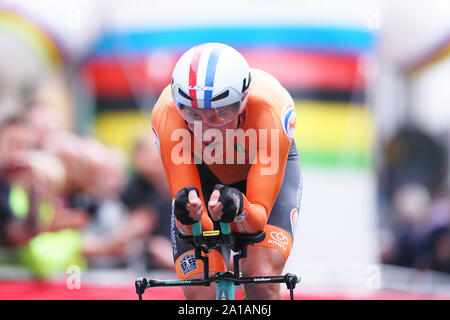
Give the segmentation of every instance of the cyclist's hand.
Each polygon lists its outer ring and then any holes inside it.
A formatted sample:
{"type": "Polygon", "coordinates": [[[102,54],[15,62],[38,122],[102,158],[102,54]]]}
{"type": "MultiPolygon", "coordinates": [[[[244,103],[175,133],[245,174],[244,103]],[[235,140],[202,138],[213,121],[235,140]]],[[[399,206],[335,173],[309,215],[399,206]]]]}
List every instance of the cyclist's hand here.
{"type": "Polygon", "coordinates": [[[222,202],[219,201],[220,193],[219,189],[215,189],[211,195],[210,199],[208,203],[208,209],[212,219],[215,221],[217,221],[221,219],[223,212],[222,213],[223,206],[222,202]]]}
{"type": "Polygon", "coordinates": [[[210,199],[208,203],[208,208],[211,216],[213,220],[218,221],[229,223],[233,222],[234,218],[238,215],[242,213],[244,204],[243,195],[238,189],[218,184],[213,188],[215,189],[211,195],[210,199]]]}
{"type": "Polygon", "coordinates": [[[201,200],[199,197],[199,193],[198,189],[193,186],[189,186],[180,190],[176,195],[174,205],[174,213],[178,221],[185,225],[191,225],[197,221],[199,221],[201,218],[203,210],[203,205],[201,200]]]}
{"type": "Polygon", "coordinates": [[[196,190],[190,190],[188,194],[188,203],[186,204],[186,208],[189,212],[189,216],[194,220],[196,221],[200,220],[202,215],[203,209],[203,205],[201,200],[198,196],[196,190]]]}

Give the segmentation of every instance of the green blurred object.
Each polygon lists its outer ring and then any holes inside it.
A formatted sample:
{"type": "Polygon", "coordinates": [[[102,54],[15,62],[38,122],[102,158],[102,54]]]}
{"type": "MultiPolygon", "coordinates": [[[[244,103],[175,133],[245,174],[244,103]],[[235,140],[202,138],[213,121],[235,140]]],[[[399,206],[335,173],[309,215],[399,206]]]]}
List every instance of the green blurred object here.
{"type": "Polygon", "coordinates": [[[81,253],[82,247],[82,239],[79,231],[71,229],[66,229],[56,232],[43,232],[34,237],[27,245],[20,248],[18,253],[21,261],[34,275],[40,278],[47,278],[58,272],[65,272],[70,265],[75,265],[81,268],[86,268],[86,262],[81,253]]]}
{"type": "MultiPolygon", "coordinates": [[[[42,232],[31,239],[27,245],[23,246],[18,249],[18,254],[20,262],[32,272],[36,276],[40,278],[47,278],[56,273],[61,272],[65,272],[69,266],[74,265],[84,269],[86,262],[82,255],[82,241],[80,232],[73,229],[64,229],[56,232],[42,232]]],[[[9,204],[12,211],[17,218],[24,219],[28,216],[30,207],[28,194],[21,186],[12,186],[9,197],[9,204]]],[[[48,227],[52,222],[55,215],[55,211],[51,202],[43,200],[39,203],[38,216],[38,222],[41,227],[48,227]]]]}
{"type": "Polygon", "coordinates": [[[9,197],[9,205],[14,215],[18,218],[24,218],[28,215],[29,209],[29,201],[28,196],[26,192],[22,187],[18,186],[12,186],[9,197]]]}
{"type": "Polygon", "coordinates": [[[42,227],[46,227],[50,226],[55,216],[55,210],[51,202],[44,200],[40,202],[38,213],[38,219],[39,223],[42,227]]]}

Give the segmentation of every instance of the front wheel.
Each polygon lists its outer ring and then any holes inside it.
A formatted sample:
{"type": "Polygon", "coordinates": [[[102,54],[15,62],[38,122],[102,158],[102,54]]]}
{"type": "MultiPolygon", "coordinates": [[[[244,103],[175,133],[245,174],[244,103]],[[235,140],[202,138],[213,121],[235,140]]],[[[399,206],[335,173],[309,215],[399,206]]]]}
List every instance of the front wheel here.
{"type": "Polygon", "coordinates": [[[230,300],[227,290],[223,289],[219,290],[218,289],[216,300],[230,300]]]}
{"type": "Polygon", "coordinates": [[[216,300],[235,300],[235,286],[233,282],[234,281],[230,281],[222,280],[216,282],[217,287],[216,292],[216,300]]]}

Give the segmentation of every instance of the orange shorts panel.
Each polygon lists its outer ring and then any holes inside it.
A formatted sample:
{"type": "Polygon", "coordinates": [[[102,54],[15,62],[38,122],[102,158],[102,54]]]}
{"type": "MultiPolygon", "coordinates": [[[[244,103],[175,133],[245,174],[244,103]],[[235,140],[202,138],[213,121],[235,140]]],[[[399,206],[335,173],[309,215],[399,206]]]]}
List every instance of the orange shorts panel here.
{"type": "Polygon", "coordinates": [[[287,260],[292,249],[293,244],[293,240],[291,234],[283,229],[273,225],[266,225],[264,229],[266,236],[262,242],[255,244],[255,246],[260,246],[273,248],[281,252],[285,258],[287,260]]]}

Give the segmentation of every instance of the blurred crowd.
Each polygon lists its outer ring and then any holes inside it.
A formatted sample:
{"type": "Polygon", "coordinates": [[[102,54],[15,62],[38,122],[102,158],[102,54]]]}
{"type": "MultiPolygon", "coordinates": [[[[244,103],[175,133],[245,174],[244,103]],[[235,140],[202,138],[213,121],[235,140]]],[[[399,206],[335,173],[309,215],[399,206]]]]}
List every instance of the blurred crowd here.
{"type": "MultiPolygon", "coordinates": [[[[19,263],[25,266],[37,277],[48,277],[74,264],[84,268],[132,268],[141,273],[151,269],[173,269],[170,235],[171,196],[168,190],[158,153],[151,134],[143,135],[136,140],[130,156],[91,137],[84,137],[64,128],[57,112],[44,103],[30,102],[20,113],[7,117],[0,122],[0,264],[19,263]]],[[[446,178],[447,166],[446,151],[418,129],[402,129],[385,147],[384,154],[385,162],[380,173],[379,187],[380,203],[380,262],[387,264],[450,273],[450,190],[446,178]]]]}
{"type": "Polygon", "coordinates": [[[119,151],[91,137],[83,137],[63,128],[56,112],[50,106],[37,102],[30,102],[24,110],[1,121],[0,126],[0,253],[0,264],[15,262],[24,265],[38,277],[46,277],[58,272],[64,272],[67,266],[75,264],[85,268],[126,267],[138,268],[140,272],[150,269],[172,269],[173,264],[169,231],[171,197],[166,185],[158,153],[151,135],[140,137],[136,142],[129,158],[119,151]]]}
{"type": "Polygon", "coordinates": [[[380,258],[382,263],[425,270],[431,270],[450,274],[450,190],[447,178],[448,163],[446,145],[417,128],[403,128],[386,144],[384,153],[386,160],[380,176],[379,192],[381,207],[381,230],[380,234],[381,244],[380,258]]]}

